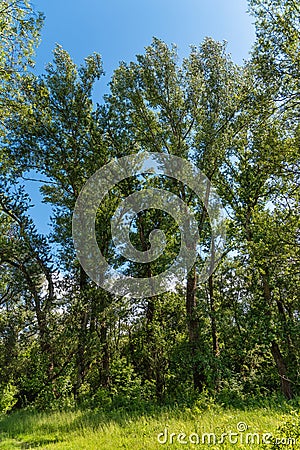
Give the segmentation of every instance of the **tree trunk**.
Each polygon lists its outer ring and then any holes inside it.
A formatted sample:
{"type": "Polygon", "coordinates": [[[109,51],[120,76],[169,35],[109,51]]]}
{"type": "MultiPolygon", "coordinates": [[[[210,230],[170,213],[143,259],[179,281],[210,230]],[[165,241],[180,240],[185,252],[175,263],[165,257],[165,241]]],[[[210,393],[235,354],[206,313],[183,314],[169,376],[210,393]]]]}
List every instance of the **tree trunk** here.
{"type": "Polygon", "coordinates": [[[100,331],[100,337],[102,353],[101,364],[100,382],[103,387],[108,387],[110,383],[110,356],[108,343],[107,336],[107,326],[106,324],[102,324],[100,331]]]}
{"type": "Polygon", "coordinates": [[[209,284],[209,293],[210,305],[210,309],[211,315],[210,313],[211,323],[211,329],[213,345],[213,351],[215,356],[218,357],[220,352],[217,331],[217,327],[215,313],[216,313],[215,306],[214,290],[213,281],[213,275],[210,275],[208,282],[209,284]]]}
{"type": "Polygon", "coordinates": [[[74,388],[74,395],[76,399],[78,396],[78,392],[84,380],[86,371],[86,358],[87,336],[87,332],[88,314],[87,310],[85,294],[87,282],[87,277],[82,267],[80,267],[80,281],[79,279],[80,287],[80,294],[82,303],[80,313],[80,319],[78,336],[77,353],[76,359],[77,371],[77,376],[74,388]]]}
{"type": "Polygon", "coordinates": [[[211,328],[212,341],[213,345],[214,365],[213,369],[215,373],[213,377],[215,386],[213,387],[218,390],[220,386],[219,371],[219,366],[218,359],[220,355],[220,351],[217,330],[216,314],[215,301],[214,290],[213,275],[211,274],[208,281],[209,289],[210,312],[211,328]]]}
{"type": "Polygon", "coordinates": [[[278,345],[276,341],[273,340],[271,344],[271,352],[276,363],[278,371],[281,381],[281,388],[282,392],[287,399],[292,399],[293,397],[291,383],[287,376],[287,370],[284,359],[282,355],[278,345]]]}
{"type": "MultiPolygon", "coordinates": [[[[146,368],[146,376],[148,381],[155,380],[155,389],[156,397],[160,402],[162,399],[164,394],[165,384],[165,380],[164,367],[161,363],[160,353],[156,337],[154,331],[154,324],[156,313],[156,296],[153,296],[148,299],[146,314],[146,330],[149,355],[145,362],[146,368]]],[[[148,250],[142,216],[139,214],[138,216],[139,232],[142,248],[144,252],[148,250]]],[[[146,263],[146,276],[151,280],[153,273],[152,275],[151,263],[146,263]]]]}
{"type": "Polygon", "coordinates": [[[192,359],[193,382],[195,390],[200,392],[203,390],[205,383],[205,377],[203,369],[200,364],[199,360],[200,340],[200,326],[198,317],[196,309],[197,305],[196,296],[196,288],[197,282],[196,267],[194,266],[190,272],[187,279],[186,302],[186,308],[188,331],[189,339],[189,343],[191,351],[192,359]]]}

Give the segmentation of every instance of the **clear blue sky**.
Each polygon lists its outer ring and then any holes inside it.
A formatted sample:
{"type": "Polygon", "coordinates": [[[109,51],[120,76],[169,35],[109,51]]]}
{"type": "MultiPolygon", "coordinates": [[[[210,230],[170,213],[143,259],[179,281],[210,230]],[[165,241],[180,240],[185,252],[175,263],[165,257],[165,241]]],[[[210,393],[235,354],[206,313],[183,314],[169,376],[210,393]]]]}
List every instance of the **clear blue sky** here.
{"type": "MultiPolygon", "coordinates": [[[[100,102],[102,93],[108,90],[106,86],[113,71],[118,65],[120,61],[129,61],[134,60],[136,54],[143,53],[144,47],[150,44],[153,36],[160,38],[169,44],[174,43],[178,46],[180,57],[187,55],[191,44],[196,45],[200,44],[206,35],[218,40],[226,40],[228,44],[228,50],[236,63],[242,63],[243,59],[247,59],[255,36],[252,18],[247,13],[247,0],[84,0],[33,0],[32,4],[36,10],[44,12],[46,18],[42,34],[42,42],[37,52],[36,63],[36,73],[42,73],[46,64],[52,60],[52,51],[56,43],[62,45],[64,49],[68,51],[75,62],[80,64],[86,56],[96,51],[102,55],[106,78],[98,85],[94,96],[96,101],[100,102]]],[[[31,210],[31,214],[40,232],[48,232],[49,208],[45,205],[41,205],[38,190],[38,183],[26,183],[27,189],[32,198],[33,202],[36,206],[31,210]]]]}
{"type": "Polygon", "coordinates": [[[206,35],[218,40],[227,40],[234,60],[240,63],[247,55],[255,37],[251,19],[246,12],[247,4],[246,0],[124,0],[34,0],[33,4],[36,9],[44,12],[46,16],[42,37],[42,43],[37,54],[37,67],[39,72],[52,57],[51,53],[56,42],[61,44],[71,55],[78,64],[84,57],[95,51],[102,54],[106,71],[109,75],[121,60],[128,61],[133,59],[137,53],[142,53],[145,46],[150,44],[153,36],[163,39],[167,43],[176,43],[182,55],[188,52],[189,45],[200,43],[206,35]]]}

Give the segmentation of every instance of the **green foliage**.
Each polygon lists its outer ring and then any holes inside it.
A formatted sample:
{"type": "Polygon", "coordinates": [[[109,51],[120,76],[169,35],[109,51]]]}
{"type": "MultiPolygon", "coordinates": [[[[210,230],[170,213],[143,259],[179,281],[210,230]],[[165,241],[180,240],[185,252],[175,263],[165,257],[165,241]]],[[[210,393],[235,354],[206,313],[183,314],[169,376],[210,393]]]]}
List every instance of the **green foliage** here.
{"type": "Polygon", "coordinates": [[[18,389],[13,383],[9,382],[9,383],[5,385],[2,389],[0,393],[0,412],[5,414],[11,412],[11,411],[17,402],[18,401],[17,397],[18,391],[18,389]]]}
{"type": "MultiPolygon", "coordinates": [[[[60,45],[55,47],[53,60],[39,78],[29,72],[43,17],[35,13],[28,2],[3,0],[0,6],[0,104],[1,108],[0,193],[0,361],[1,411],[5,413],[20,407],[33,407],[41,411],[80,407],[108,414],[111,409],[143,414],[163,405],[180,405],[186,414],[218,410],[219,403],[236,408],[268,401],[273,408],[279,392],[289,399],[299,394],[300,327],[299,316],[299,228],[299,29],[297,20],[299,9],[293,0],[250,0],[250,6],[256,22],[257,38],[250,62],[240,67],[232,61],[224,43],[207,38],[198,46],[191,47],[189,55],[181,62],[176,48],[156,38],[134,62],[120,64],[113,74],[109,93],[95,106],[92,95],[95,84],[103,75],[102,61],[98,52],[88,56],[80,67],[60,45]],[[146,150],[171,154],[192,162],[206,174],[216,188],[227,210],[228,240],[221,263],[206,283],[198,283],[196,273],[203,265],[205,253],[210,244],[210,224],[203,204],[190,189],[171,177],[158,177],[154,174],[124,180],[113,188],[99,207],[95,226],[98,244],[108,261],[131,276],[150,277],[165,270],[177,256],[180,243],[179,229],[174,220],[157,208],[139,213],[131,225],[131,243],[141,251],[149,250],[149,234],[155,227],[164,230],[167,240],[166,250],[158,260],[145,264],[125,263],[112,242],[110,223],[117,207],[128,195],[147,187],[166,189],[185,201],[197,218],[203,251],[187,278],[186,286],[174,286],[174,291],[149,298],[116,298],[95,285],[87,276],[76,259],[72,237],[72,214],[76,200],[87,179],[112,159],[146,150]],[[40,236],[30,218],[30,199],[18,181],[33,168],[42,179],[41,190],[44,201],[53,207],[51,237],[40,236]]],[[[59,439],[59,429],[53,437],[51,427],[41,439],[30,436],[31,444],[49,445],[59,439]]],[[[282,433],[291,432],[288,422],[282,433]]]]}
{"type": "Polygon", "coordinates": [[[300,29],[299,16],[300,12],[298,3],[293,0],[249,0],[250,10],[255,19],[256,29],[256,41],[253,53],[253,61],[257,68],[258,75],[263,82],[263,87],[278,100],[281,99],[280,106],[280,112],[284,110],[291,119],[295,111],[299,115],[299,105],[297,100],[299,96],[300,43],[300,29]]]}
{"type": "Polygon", "coordinates": [[[276,436],[273,440],[272,444],[267,448],[276,449],[282,449],[287,447],[287,445],[291,445],[295,448],[298,448],[297,443],[299,444],[300,440],[300,417],[298,411],[292,411],[289,417],[283,418],[284,422],[280,425],[276,431],[276,436]]]}
{"type": "Polygon", "coordinates": [[[134,369],[131,365],[127,363],[126,359],[124,357],[118,359],[112,364],[111,369],[111,392],[114,397],[117,396],[121,398],[123,397],[134,400],[134,399],[138,398],[140,391],[140,386],[141,382],[135,374],[134,369]]]}
{"type": "MultiPolygon", "coordinates": [[[[19,89],[19,82],[24,72],[29,67],[34,65],[34,53],[40,39],[40,32],[43,22],[43,15],[34,11],[29,1],[25,0],[1,0],[0,9],[0,134],[1,140],[5,135],[10,130],[6,128],[6,121],[12,112],[21,108],[22,100],[22,96],[19,89]]],[[[0,157],[1,162],[2,156],[0,157]]]]}
{"type": "Polygon", "coordinates": [[[15,1],[9,0],[2,0],[0,7],[0,28],[1,32],[0,49],[0,70],[1,78],[5,77],[9,78],[16,71],[21,70],[28,65],[34,65],[33,55],[35,47],[39,41],[40,34],[40,30],[43,20],[43,15],[34,11],[28,0],[19,0],[15,1]]]}

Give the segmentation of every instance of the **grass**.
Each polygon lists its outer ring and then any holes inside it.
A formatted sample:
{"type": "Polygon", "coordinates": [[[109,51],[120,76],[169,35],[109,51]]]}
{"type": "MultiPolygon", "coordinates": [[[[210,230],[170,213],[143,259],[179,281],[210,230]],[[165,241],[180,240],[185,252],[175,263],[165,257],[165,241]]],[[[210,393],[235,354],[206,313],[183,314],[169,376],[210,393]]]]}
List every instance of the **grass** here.
{"type": "MultiPolygon", "coordinates": [[[[291,409],[286,405],[269,406],[244,409],[234,409],[213,405],[208,405],[204,408],[195,405],[191,408],[156,408],[149,412],[127,412],[121,408],[106,412],[102,411],[75,410],[71,411],[43,412],[24,410],[0,418],[0,450],[24,449],[71,450],[109,450],[126,449],[131,450],[201,448],[225,449],[234,448],[240,449],[273,448],[271,445],[265,446],[261,443],[262,435],[267,432],[272,433],[274,437],[279,437],[278,426],[292,414],[291,409]],[[208,444],[207,439],[205,445],[201,444],[203,433],[216,433],[218,442],[222,433],[231,431],[238,433],[239,443],[235,444],[229,442],[227,436],[222,444],[208,444]],[[249,443],[245,445],[246,433],[259,433],[260,445],[249,443]],[[168,441],[165,445],[158,442],[158,435],[168,429],[168,441]],[[180,433],[186,433],[186,438],[179,436],[180,440],[188,440],[187,444],[179,443],[177,439],[180,433]],[[247,431],[237,431],[237,426],[242,427],[242,423],[247,425],[247,431]],[[170,433],[175,433],[172,445],[170,441],[170,433]],[[197,434],[201,443],[196,445],[197,434]],[[243,443],[239,442],[242,436],[243,443]]],[[[300,448],[300,442],[295,446],[287,445],[283,448],[300,448]]],[[[232,440],[236,440],[236,435],[232,435],[232,440]]],[[[161,435],[162,443],[165,435],[161,435]]]]}

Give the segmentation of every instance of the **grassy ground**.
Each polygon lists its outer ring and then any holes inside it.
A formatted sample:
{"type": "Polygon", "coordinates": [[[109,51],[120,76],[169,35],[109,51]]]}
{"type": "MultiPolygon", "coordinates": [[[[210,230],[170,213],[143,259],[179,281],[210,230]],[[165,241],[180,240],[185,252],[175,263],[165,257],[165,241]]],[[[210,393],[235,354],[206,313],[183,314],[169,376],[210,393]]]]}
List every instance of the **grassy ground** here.
{"type": "MultiPolygon", "coordinates": [[[[150,413],[130,413],[120,409],[109,412],[79,410],[75,411],[40,413],[32,411],[21,411],[0,418],[0,449],[5,450],[37,448],[51,450],[109,450],[126,449],[130,450],[202,448],[225,449],[234,448],[238,449],[273,448],[300,448],[300,442],[294,446],[288,441],[284,441],[284,447],[265,446],[262,442],[264,433],[271,433],[275,437],[281,438],[277,428],[291,415],[287,408],[278,406],[243,409],[225,409],[221,407],[212,405],[202,409],[198,407],[170,409],[164,408],[157,408],[150,413]],[[223,437],[224,442],[220,444],[221,434],[230,432],[238,434],[231,434],[231,444],[228,435],[223,437]],[[213,436],[204,435],[204,433],[213,433],[217,436],[215,445],[213,436]],[[251,444],[252,438],[260,443],[251,444]],[[158,442],[158,436],[161,432],[160,439],[161,443],[158,442]],[[201,443],[204,436],[205,444],[201,443]]],[[[267,441],[271,438],[265,435],[267,441]]]]}

